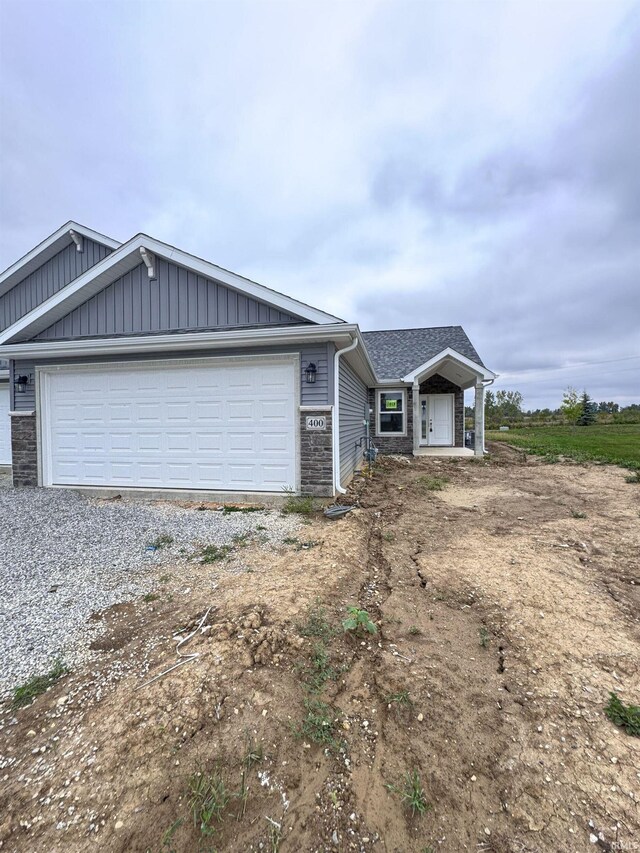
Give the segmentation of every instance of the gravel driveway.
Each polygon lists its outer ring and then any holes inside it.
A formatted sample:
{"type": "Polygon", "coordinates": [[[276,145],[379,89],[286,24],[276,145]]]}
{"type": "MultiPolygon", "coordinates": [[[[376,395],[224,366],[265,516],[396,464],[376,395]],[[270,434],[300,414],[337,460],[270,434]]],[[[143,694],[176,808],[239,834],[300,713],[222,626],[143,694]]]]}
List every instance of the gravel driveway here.
{"type": "Polygon", "coordinates": [[[88,646],[97,629],[86,621],[92,612],[142,595],[152,587],[159,566],[180,564],[196,557],[204,544],[229,545],[235,537],[257,530],[265,543],[277,543],[298,531],[299,520],[276,511],[225,514],[215,511],[197,511],[172,504],[121,501],[107,502],[91,499],[66,490],[1,488],[0,501],[0,696],[33,676],[47,671],[56,658],[61,658],[71,666],[90,656],[88,646]],[[173,538],[171,543],[153,552],[148,545],[162,535],[173,538]]]}

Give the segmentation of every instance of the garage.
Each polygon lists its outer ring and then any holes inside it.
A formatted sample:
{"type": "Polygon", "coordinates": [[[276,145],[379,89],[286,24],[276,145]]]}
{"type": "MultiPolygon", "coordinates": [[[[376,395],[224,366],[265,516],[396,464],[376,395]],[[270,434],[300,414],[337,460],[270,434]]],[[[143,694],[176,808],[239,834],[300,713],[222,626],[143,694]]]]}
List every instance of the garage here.
{"type": "Polygon", "coordinates": [[[10,404],[9,385],[4,383],[0,383],[0,465],[11,465],[11,429],[9,413],[10,409],[10,404]]]}
{"type": "Polygon", "coordinates": [[[43,485],[215,490],[230,491],[281,492],[283,488],[297,488],[297,359],[285,356],[259,358],[195,359],[47,368],[39,369],[43,485]]]}

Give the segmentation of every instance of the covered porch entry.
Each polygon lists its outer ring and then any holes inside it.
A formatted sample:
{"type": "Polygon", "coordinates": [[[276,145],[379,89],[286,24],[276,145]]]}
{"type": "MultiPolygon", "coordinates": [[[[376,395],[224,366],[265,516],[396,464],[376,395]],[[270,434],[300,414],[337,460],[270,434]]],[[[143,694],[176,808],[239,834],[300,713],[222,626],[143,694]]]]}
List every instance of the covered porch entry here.
{"type": "Polygon", "coordinates": [[[413,455],[461,456],[474,454],[481,457],[484,452],[484,388],[494,380],[495,375],[485,367],[448,348],[405,377],[404,381],[413,383],[413,455]],[[475,438],[473,450],[464,447],[464,391],[472,386],[475,390],[475,438]]]}

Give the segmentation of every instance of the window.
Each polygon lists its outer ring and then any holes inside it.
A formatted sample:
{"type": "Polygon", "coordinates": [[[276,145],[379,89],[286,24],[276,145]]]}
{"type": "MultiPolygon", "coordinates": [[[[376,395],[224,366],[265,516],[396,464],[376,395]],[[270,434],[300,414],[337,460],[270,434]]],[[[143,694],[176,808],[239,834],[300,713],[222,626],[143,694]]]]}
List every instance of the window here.
{"type": "Polygon", "coordinates": [[[406,395],[404,390],[396,391],[378,391],[377,422],[377,431],[379,435],[392,435],[405,434],[405,421],[406,395]]]}

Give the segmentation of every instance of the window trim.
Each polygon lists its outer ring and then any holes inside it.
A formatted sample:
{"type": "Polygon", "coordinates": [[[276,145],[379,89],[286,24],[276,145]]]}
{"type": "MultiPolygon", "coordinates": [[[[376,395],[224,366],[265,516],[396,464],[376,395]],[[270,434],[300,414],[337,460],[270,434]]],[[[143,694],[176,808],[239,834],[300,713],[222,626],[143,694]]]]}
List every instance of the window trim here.
{"type": "Polygon", "coordinates": [[[407,410],[407,389],[400,387],[395,388],[389,387],[385,387],[376,389],[376,435],[381,438],[390,437],[407,437],[407,432],[408,413],[407,410]],[[381,432],[380,425],[381,406],[380,398],[381,394],[394,394],[399,392],[402,396],[403,430],[391,432],[387,431],[381,432]]]}

